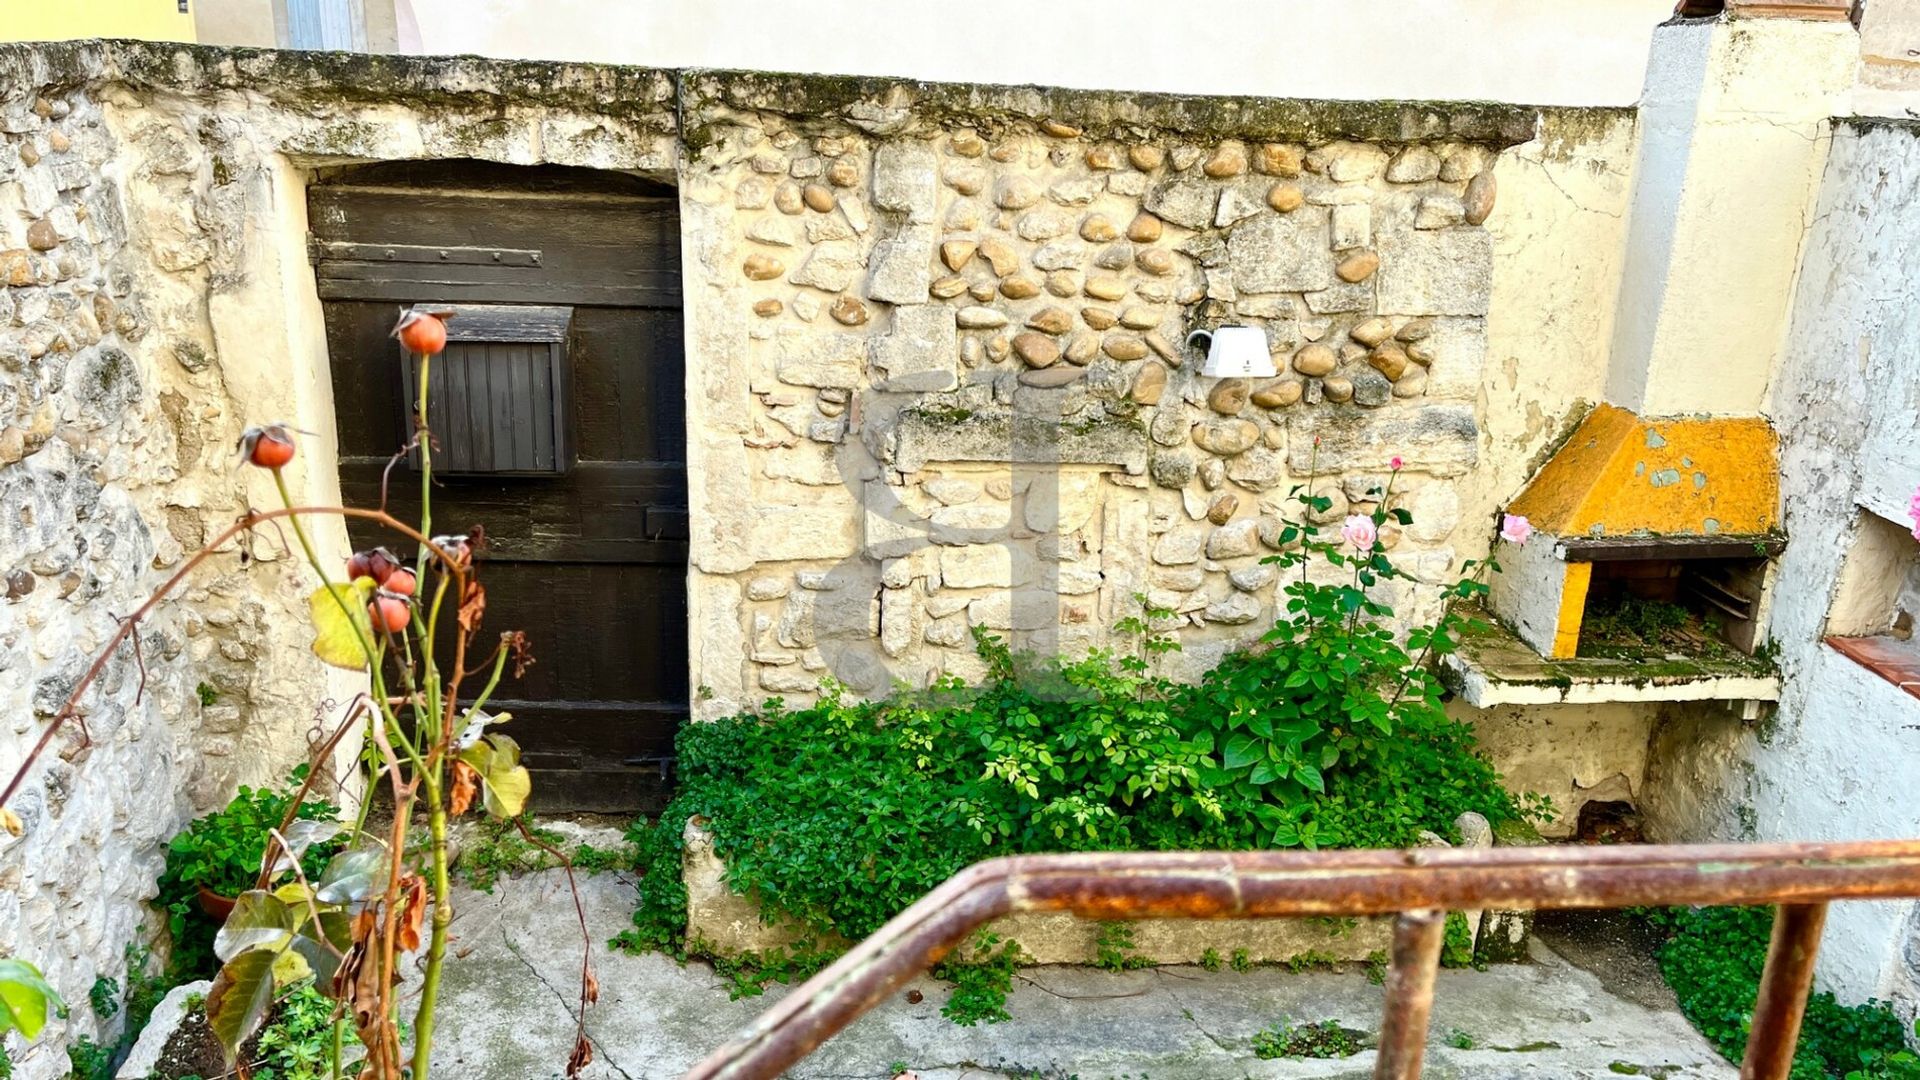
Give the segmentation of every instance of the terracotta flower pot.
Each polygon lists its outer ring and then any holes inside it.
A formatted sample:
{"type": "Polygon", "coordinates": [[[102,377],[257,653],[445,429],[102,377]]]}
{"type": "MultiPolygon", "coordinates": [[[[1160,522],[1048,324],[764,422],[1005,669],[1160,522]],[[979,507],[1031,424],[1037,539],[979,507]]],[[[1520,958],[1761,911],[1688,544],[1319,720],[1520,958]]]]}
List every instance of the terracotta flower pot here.
{"type": "Polygon", "coordinates": [[[223,923],[231,913],[236,903],[235,898],[224,896],[201,886],[197,892],[197,904],[203,912],[217,922],[223,923]]]}

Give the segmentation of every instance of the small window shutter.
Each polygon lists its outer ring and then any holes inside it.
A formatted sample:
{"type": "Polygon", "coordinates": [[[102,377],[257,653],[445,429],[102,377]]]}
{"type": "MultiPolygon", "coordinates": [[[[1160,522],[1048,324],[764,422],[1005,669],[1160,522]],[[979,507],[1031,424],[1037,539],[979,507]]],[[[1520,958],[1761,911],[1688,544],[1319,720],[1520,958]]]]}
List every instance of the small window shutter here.
{"type": "MultiPolygon", "coordinates": [[[[572,466],[569,396],[570,371],[567,347],[573,308],[562,306],[476,305],[419,305],[420,310],[452,310],[445,351],[430,362],[429,423],[435,437],[434,464],[437,474],[561,475],[572,466]]],[[[410,417],[418,399],[418,362],[403,352],[402,407],[410,417]]],[[[420,461],[417,449],[409,461],[417,471],[420,461]]]]}
{"type": "Polygon", "coordinates": [[[295,49],[329,51],[368,51],[362,0],[287,0],[287,17],[288,47],[295,49]]]}

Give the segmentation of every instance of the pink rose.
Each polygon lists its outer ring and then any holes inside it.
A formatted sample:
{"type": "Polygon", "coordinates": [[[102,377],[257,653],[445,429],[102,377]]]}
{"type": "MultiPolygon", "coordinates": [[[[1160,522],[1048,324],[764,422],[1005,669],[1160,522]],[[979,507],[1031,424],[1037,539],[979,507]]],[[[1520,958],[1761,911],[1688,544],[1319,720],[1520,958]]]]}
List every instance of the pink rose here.
{"type": "Polygon", "coordinates": [[[1920,540],[1920,489],[1917,489],[1911,498],[1908,510],[1909,517],[1914,523],[1912,532],[1916,540],[1920,540]]]}
{"type": "Polygon", "coordinates": [[[1346,518],[1340,531],[1341,538],[1358,553],[1366,554],[1371,552],[1377,540],[1377,528],[1369,516],[1355,514],[1346,518]]]}
{"type": "MultiPolygon", "coordinates": [[[[1400,470],[1403,466],[1403,462],[1402,458],[1398,456],[1394,456],[1390,461],[1390,468],[1395,471],[1400,470]]],[[[1920,494],[1915,497],[1920,499],[1920,494]]]]}
{"type": "Polygon", "coordinates": [[[1522,515],[1504,513],[1500,533],[1501,539],[1516,545],[1524,545],[1532,534],[1533,528],[1528,519],[1522,515]]]}

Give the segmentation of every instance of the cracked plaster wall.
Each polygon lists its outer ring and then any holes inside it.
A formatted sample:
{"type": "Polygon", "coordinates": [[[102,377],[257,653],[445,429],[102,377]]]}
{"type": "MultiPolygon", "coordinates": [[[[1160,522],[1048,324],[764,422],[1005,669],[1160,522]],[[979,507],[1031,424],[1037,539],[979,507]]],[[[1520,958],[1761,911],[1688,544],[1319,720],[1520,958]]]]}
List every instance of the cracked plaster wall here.
{"type": "MultiPolygon", "coordinates": [[[[1920,802],[1913,797],[1912,778],[1920,772],[1920,701],[1822,642],[1846,558],[1862,538],[1862,519],[1873,514],[1903,531],[1912,524],[1907,505],[1920,477],[1920,307],[1912,299],[1920,269],[1920,131],[1897,121],[1842,120],[1832,124],[1831,143],[1800,265],[1784,348],[1768,408],[1780,432],[1784,526],[1790,541],[1779,562],[1771,625],[1783,677],[1782,699],[1773,718],[1751,726],[1698,710],[1669,714],[1656,734],[1650,813],[1663,835],[1689,839],[1831,840],[1920,836],[1920,802]]],[[[1920,917],[1909,902],[1839,903],[1831,909],[1820,954],[1819,983],[1847,1000],[1893,999],[1910,1018],[1920,1003],[1920,917]]]]}

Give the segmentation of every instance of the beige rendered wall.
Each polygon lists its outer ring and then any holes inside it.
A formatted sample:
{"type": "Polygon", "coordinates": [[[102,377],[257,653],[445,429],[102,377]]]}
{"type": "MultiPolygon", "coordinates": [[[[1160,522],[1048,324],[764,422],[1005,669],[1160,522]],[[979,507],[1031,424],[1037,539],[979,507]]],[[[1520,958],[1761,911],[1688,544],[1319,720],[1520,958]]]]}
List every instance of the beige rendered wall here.
{"type": "Polygon", "coordinates": [[[1065,0],[1047,4],[994,0],[969,5],[963,16],[942,7],[869,0],[823,0],[795,9],[743,0],[652,0],[619,4],[596,0],[394,0],[404,52],[560,59],[677,67],[869,74],[923,79],[1192,93],[1353,99],[1400,98],[1502,100],[1528,104],[1629,105],[1638,98],[1651,28],[1673,10],[1671,0],[1603,0],[1545,5],[1524,0],[1299,0],[1267,5],[1237,0],[1197,0],[1173,10],[1155,0],[1065,0]]]}

